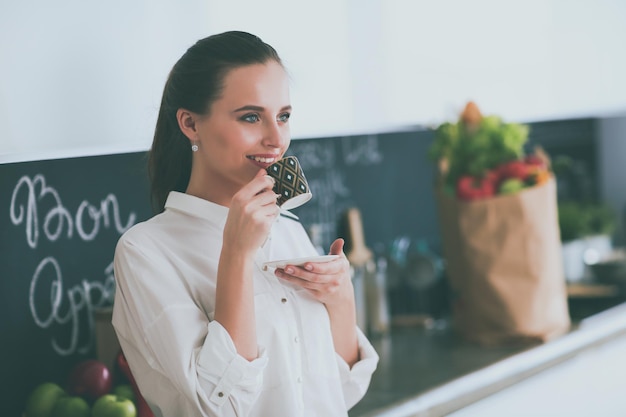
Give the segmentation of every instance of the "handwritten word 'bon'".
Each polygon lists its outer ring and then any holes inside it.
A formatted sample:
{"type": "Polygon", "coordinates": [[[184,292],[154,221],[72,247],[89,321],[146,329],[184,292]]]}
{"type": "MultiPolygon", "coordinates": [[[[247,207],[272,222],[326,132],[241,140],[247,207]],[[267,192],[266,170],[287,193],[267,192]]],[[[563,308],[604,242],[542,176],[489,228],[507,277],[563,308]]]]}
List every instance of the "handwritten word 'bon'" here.
{"type": "Polygon", "coordinates": [[[10,210],[10,217],[13,224],[18,225],[24,223],[27,243],[33,249],[37,247],[40,233],[40,215],[43,219],[43,232],[48,241],[55,242],[66,229],[67,238],[72,238],[74,230],[83,241],[90,241],[96,238],[102,224],[106,228],[110,227],[112,219],[116,230],[121,234],[131,227],[136,221],[136,214],[131,212],[126,223],[122,224],[120,216],[118,200],[115,195],[109,194],[101,202],[99,206],[94,206],[85,200],[81,202],[74,216],[63,204],[58,192],[52,187],[46,185],[46,180],[43,175],[39,174],[31,178],[24,175],[17,183],[12,194],[10,210]],[[40,213],[40,208],[44,204],[51,208],[45,213],[40,213]],[[19,204],[18,200],[22,195],[26,201],[19,204]]]}

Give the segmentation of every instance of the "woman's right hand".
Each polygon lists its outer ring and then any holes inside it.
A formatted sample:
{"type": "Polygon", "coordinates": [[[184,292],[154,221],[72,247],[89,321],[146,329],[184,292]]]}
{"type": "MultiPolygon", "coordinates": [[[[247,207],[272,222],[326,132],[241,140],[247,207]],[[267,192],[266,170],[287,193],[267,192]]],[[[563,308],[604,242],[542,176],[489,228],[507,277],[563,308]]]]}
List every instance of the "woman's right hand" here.
{"type": "Polygon", "coordinates": [[[276,202],[278,195],[273,191],[274,179],[267,175],[266,170],[259,170],[256,176],[246,185],[233,196],[225,225],[223,238],[225,247],[245,253],[255,253],[264,243],[276,218],[280,211],[276,202]]]}
{"type": "Polygon", "coordinates": [[[232,198],[223,234],[223,244],[218,267],[216,288],[214,320],[220,323],[231,337],[238,354],[250,361],[258,357],[258,346],[256,334],[256,323],[253,280],[254,258],[258,250],[264,243],[279,212],[279,208],[276,203],[277,195],[273,192],[274,180],[270,178],[264,170],[260,170],[254,178],[240,189],[232,198]]]}

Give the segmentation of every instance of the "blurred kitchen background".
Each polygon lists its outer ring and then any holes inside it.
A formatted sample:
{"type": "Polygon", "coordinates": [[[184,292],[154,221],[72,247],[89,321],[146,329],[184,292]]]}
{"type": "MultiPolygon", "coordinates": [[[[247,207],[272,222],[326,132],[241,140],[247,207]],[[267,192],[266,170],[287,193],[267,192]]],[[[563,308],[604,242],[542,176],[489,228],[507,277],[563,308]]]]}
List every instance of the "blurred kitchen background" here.
{"type": "MultiPolygon", "coordinates": [[[[485,114],[497,114],[507,121],[530,125],[529,149],[541,144],[551,157],[557,178],[564,269],[570,288],[571,312],[576,320],[623,302],[625,292],[614,270],[600,272],[601,262],[626,246],[626,58],[626,3],[621,0],[443,1],[380,0],[256,1],[173,0],[88,2],[73,0],[52,1],[0,2],[0,165],[19,164],[37,161],[116,154],[140,154],[149,149],[164,81],[175,60],[197,39],[229,29],[252,31],[277,49],[292,78],[292,153],[299,157],[316,198],[296,212],[322,252],[337,234],[347,237],[351,245],[364,246],[371,254],[367,262],[355,266],[355,273],[361,273],[361,322],[372,338],[382,338],[392,325],[436,331],[446,326],[449,298],[433,193],[434,163],[426,158],[436,125],[456,119],[467,101],[474,100],[485,114]],[[376,305],[376,315],[366,305],[376,305]]],[[[353,416],[390,401],[377,391],[353,416]]]]}

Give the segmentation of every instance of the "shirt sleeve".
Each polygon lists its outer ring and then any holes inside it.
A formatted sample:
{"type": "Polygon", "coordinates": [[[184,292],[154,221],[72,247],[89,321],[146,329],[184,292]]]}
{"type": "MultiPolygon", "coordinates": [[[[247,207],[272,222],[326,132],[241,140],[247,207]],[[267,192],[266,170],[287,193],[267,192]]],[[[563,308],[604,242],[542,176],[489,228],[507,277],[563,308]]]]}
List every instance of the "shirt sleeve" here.
{"type": "Polygon", "coordinates": [[[368,388],[373,374],[376,369],[379,360],[379,356],[369,341],[360,329],[357,326],[357,337],[360,357],[359,361],[350,368],[347,362],[338,354],[336,354],[344,396],[346,408],[350,409],[362,399],[368,388]]]}
{"type": "Polygon", "coordinates": [[[262,383],[263,371],[267,365],[268,360],[263,347],[259,347],[259,357],[250,362],[237,353],[235,346],[229,334],[223,326],[217,321],[211,321],[208,326],[208,333],[199,355],[198,362],[198,374],[203,377],[201,383],[209,396],[209,400],[220,407],[229,399],[234,400],[237,409],[246,407],[245,402],[250,403],[257,397],[262,383]],[[236,395],[238,390],[249,395],[236,395]],[[250,398],[241,398],[246,396],[250,398]]]}
{"type": "Polygon", "coordinates": [[[182,412],[181,408],[194,415],[206,417],[247,415],[258,397],[262,383],[263,372],[267,364],[263,347],[259,347],[259,358],[249,361],[237,354],[234,344],[228,333],[218,322],[210,321],[207,316],[194,302],[184,285],[180,282],[179,271],[154,256],[148,256],[141,248],[122,238],[116,250],[114,261],[116,288],[113,317],[113,322],[121,346],[127,356],[132,372],[143,395],[148,402],[164,414],[182,412]]]}

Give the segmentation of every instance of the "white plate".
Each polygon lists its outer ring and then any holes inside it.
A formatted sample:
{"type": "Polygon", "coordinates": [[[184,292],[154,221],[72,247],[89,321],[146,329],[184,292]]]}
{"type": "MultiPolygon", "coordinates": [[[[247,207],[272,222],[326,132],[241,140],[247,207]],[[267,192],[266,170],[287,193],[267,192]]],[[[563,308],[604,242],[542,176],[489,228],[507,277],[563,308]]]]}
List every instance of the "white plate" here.
{"type": "Polygon", "coordinates": [[[297,266],[302,265],[308,262],[315,262],[319,263],[332,261],[340,256],[338,255],[324,255],[322,256],[317,256],[297,258],[265,262],[263,265],[263,270],[267,270],[269,268],[283,268],[287,265],[293,265],[297,266]]]}

